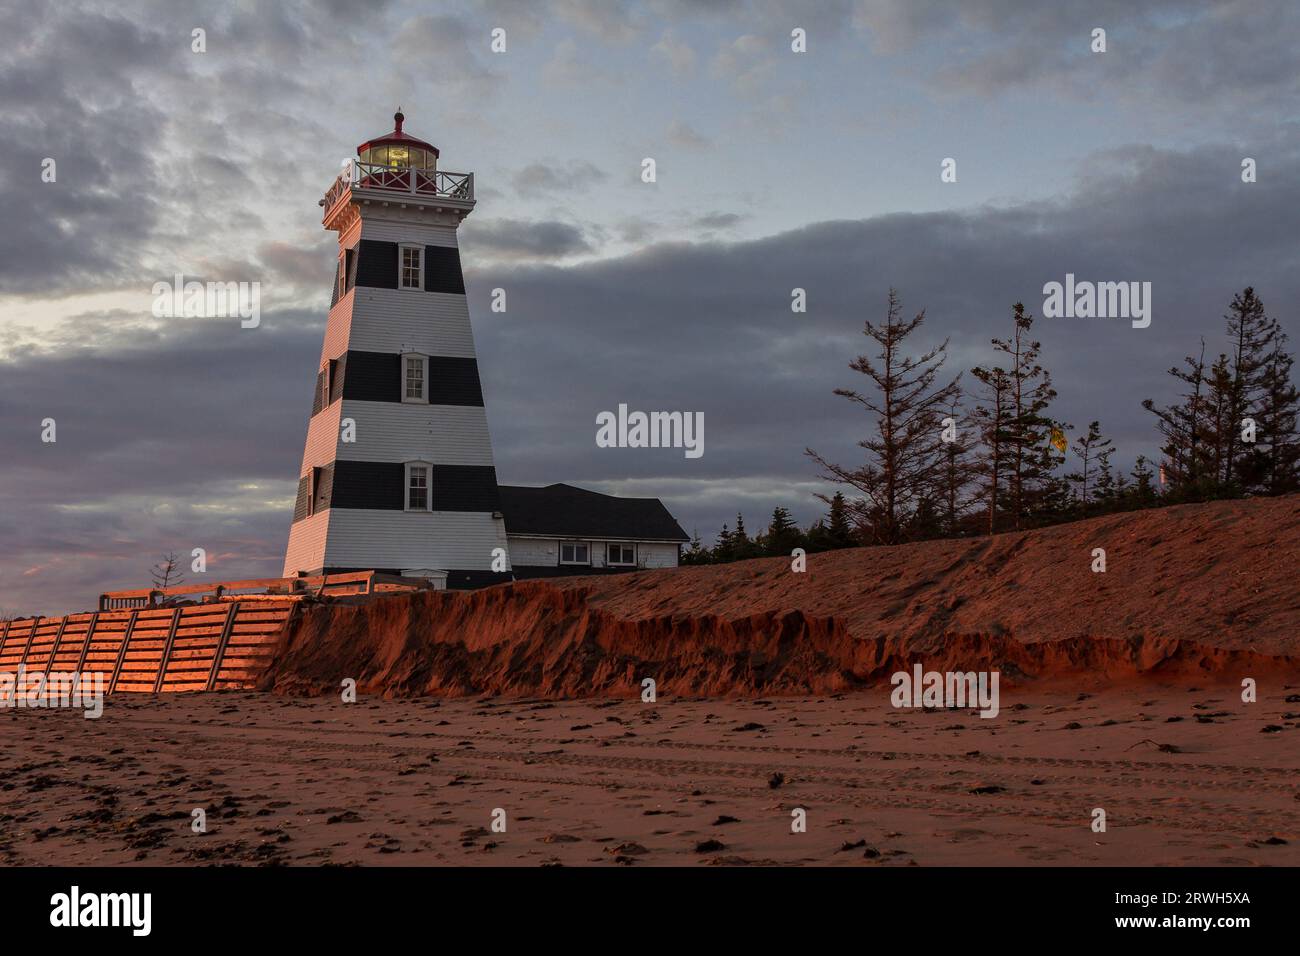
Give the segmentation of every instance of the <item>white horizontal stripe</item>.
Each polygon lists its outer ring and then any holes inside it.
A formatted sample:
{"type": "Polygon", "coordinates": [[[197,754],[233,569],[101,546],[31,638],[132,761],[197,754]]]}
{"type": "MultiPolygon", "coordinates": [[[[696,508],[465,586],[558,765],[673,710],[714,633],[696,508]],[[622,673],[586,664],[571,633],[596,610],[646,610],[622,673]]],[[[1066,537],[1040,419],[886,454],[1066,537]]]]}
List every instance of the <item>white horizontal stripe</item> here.
{"type": "Polygon", "coordinates": [[[492,570],[493,548],[508,548],[503,521],[488,513],[468,512],[414,512],[374,509],[338,509],[330,511],[329,536],[324,565],[334,567],[379,568],[422,568],[446,570],[492,570]]]}
{"type": "Polygon", "coordinates": [[[337,442],[337,456],[343,460],[397,463],[414,460],[429,461],[436,465],[475,465],[490,466],[494,464],[485,408],[478,406],[455,406],[344,400],[342,417],[355,420],[355,443],[337,442]]]}
{"type": "Polygon", "coordinates": [[[368,212],[365,217],[361,236],[362,240],[369,240],[419,244],[457,248],[456,227],[447,225],[433,225],[392,219],[388,220],[375,218],[375,212],[368,212]]]}
{"type": "Polygon", "coordinates": [[[291,527],[284,566],[282,574],[286,577],[294,576],[300,571],[316,571],[324,566],[325,545],[329,524],[330,511],[325,511],[293,523],[291,527]]]}
{"type": "Polygon", "coordinates": [[[392,353],[411,351],[437,356],[474,358],[475,354],[473,336],[465,295],[450,293],[433,293],[414,290],[378,289],[359,286],[353,289],[348,349],[392,353]]]}

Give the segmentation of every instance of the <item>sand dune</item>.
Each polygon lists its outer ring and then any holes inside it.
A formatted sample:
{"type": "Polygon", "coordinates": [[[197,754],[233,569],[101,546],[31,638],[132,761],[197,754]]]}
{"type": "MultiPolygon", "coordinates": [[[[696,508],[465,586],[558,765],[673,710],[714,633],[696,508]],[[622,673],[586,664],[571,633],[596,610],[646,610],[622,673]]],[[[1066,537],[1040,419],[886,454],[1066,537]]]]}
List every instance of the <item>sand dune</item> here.
{"type": "Polygon", "coordinates": [[[289,630],[261,687],[288,693],[332,693],[346,675],[367,692],[390,696],[492,694],[568,697],[638,693],[644,678],[655,679],[660,693],[713,696],[835,693],[873,684],[919,661],[936,670],[999,669],[1005,682],[1066,680],[1089,685],[1140,678],[1239,680],[1243,674],[1300,674],[1300,591],[1294,584],[1300,561],[1300,497],[1186,506],[1100,518],[1031,532],[811,555],[806,573],[793,573],[788,559],[764,559],[731,565],[550,581],[523,582],[470,593],[423,593],[311,608],[289,630]],[[1107,572],[1092,572],[1094,547],[1106,551],[1107,572]]]}

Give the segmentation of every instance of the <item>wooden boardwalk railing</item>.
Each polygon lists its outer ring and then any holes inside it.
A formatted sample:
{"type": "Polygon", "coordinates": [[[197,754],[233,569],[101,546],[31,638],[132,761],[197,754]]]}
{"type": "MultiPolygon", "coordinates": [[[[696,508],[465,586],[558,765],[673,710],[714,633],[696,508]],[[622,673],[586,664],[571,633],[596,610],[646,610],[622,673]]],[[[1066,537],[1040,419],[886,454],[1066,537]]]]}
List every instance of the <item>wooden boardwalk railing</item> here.
{"type": "Polygon", "coordinates": [[[309,577],[256,579],[208,584],[191,584],[160,588],[116,591],[100,594],[99,611],[154,607],[166,601],[181,599],[218,599],[238,597],[242,600],[264,600],[307,595],[326,597],[365,595],[389,591],[422,589],[431,586],[425,579],[412,578],[372,571],[362,571],[309,577]]]}

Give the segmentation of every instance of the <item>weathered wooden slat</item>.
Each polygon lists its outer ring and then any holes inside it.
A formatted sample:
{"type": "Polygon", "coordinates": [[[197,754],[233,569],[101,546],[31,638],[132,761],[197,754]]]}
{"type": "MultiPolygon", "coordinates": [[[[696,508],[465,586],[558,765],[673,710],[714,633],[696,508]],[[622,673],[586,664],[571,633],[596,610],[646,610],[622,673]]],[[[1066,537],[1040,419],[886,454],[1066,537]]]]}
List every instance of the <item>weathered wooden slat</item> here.
{"type": "Polygon", "coordinates": [[[177,608],[172,620],[172,625],[165,644],[163,648],[155,685],[155,692],[160,691],[162,686],[169,658],[181,616],[181,609],[177,608]]]}
{"type": "Polygon", "coordinates": [[[122,667],[139,611],[134,609],[130,614],[125,631],[123,633],[116,661],[113,670],[108,690],[110,694],[115,692],[120,672],[122,667]]]}
{"type": "Polygon", "coordinates": [[[79,672],[83,671],[90,647],[95,634],[95,630],[99,615],[96,613],[92,613],[88,623],[88,627],[79,657],[76,669],[79,672]]]}
{"type": "Polygon", "coordinates": [[[207,690],[213,690],[221,669],[233,628],[240,611],[240,602],[231,602],[227,619],[213,656],[212,664],[207,683],[207,690]]]}
{"type": "Polygon", "coordinates": [[[35,638],[40,619],[38,617],[33,619],[32,627],[27,640],[22,656],[19,660],[19,666],[25,665],[26,660],[35,638]]]}
{"type": "Polygon", "coordinates": [[[53,668],[60,644],[67,626],[67,616],[64,616],[60,622],[52,644],[48,658],[45,663],[44,672],[48,674],[53,668]]]}

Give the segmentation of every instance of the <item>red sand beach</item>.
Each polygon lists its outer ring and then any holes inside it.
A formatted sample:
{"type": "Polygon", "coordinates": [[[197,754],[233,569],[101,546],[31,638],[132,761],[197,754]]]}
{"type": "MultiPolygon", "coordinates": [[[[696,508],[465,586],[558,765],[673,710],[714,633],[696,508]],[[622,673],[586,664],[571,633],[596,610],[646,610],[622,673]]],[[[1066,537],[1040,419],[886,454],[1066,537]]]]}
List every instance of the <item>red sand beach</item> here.
{"type": "Polygon", "coordinates": [[[1294,581],[1300,532],[1300,498],[1177,507],[998,537],[812,555],[807,574],[792,574],[785,559],[549,583],[527,582],[470,593],[429,592],[315,606],[288,627],[259,691],[112,695],[99,721],[74,711],[0,710],[6,745],[0,756],[0,859],[11,864],[444,864],[597,865],[1300,864],[1300,599],[1294,581]],[[933,669],[1000,670],[1000,715],[985,720],[969,709],[891,707],[889,675],[919,662],[933,669]],[[360,701],[344,704],[338,692],[345,677],[358,681],[360,701]],[[1107,548],[1107,574],[1089,571],[1091,548],[1107,548]],[[807,811],[807,833],[791,833],[791,810],[807,811]],[[193,809],[207,811],[207,833],[191,832],[193,809]],[[644,677],[656,679],[657,701],[639,699],[644,677]],[[1242,701],[1241,681],[1257,682],[1258,703],[1242,701]],[[1106,833],[1091,828],[1095,808],[1106,810],[1106,833]],[[492,830],[495,809],[505,810],[506,831],[492,830]]]}
{"type": "Polygon", "coordinates": [[[986,721],[966,711],[892,710],[885,688],[838,697],[711,701],[376,700],[294,699],[256,693],[123,695],[95,722],[69,712],[3,711],[0,859],[9,864],[52,864],[687,865],[800,864],[843,866],[995,864],[1090,865],[1298,865],[1300,856],[1300,702],[1283,702],[1283,688],[1263,685],[1263,702],[1244,706],[1232,689],[1132,688],[1079,699],[1075,693],[1004,692],[1002,716],[986,721]],[[208,833],[190,832],[191,810],[207,808],[208,833]],[[1091,832],[1091,812],[1099,806],[1107,811],[1107,833],[1091,832]],[[807,810],[807,833],[791,833],[791,809],[807,810]],[[506,810],[506,833],[490,830],[496,808],[506,810]]]}

